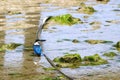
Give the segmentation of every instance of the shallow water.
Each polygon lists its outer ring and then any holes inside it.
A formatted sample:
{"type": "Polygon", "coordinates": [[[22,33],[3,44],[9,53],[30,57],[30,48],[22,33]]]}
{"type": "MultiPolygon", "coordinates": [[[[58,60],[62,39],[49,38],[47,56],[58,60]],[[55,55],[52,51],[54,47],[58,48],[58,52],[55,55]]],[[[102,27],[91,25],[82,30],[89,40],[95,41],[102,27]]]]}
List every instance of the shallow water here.
{"type": "MultiPolygon", "coordinates": [[[[36,32],[38,28],[40,17],[40,10],[38,11],[32,10],[34,11],[27,11],[27,10],[31,8],[30,6],[25,8],[27,9],[26,11],[25,13],[17,14],[9,14],[1,13],[0,16],[0,44],[18,43],[23,45],[17,47],[16,49],[12,50],[7,50],[3,52],[0,52],[0,80],[30,80],[43,79],[47,77],[51,77],[55,76],[54,71],[52,72],[47,71],[47,74],[46,72],[43,68],[43,67],[39,65],[39,66],[33,63],[40,61],[40,57],[33,56],[33,51],[31,50],[28,51],[26,50],[25,49],[26,46],[30,48],[32,48],[32,46],[36,37],[36,32]]],[[[27,5],[23,5],[23,7],[25,6],[27,5]]]]}
{"type": "MultiPolygon", "coordinates": [[[[74,69],[66,68],[62,68],[61,70],[68,75],[75,78],[79,79],[83,76],[90,75],[102,75],[106,74],[110,72],[115,72],[120,71],[120,65],[119,60],[120,62],[119,52],[112,46],[117,43],[116,42],[120,40],[120,34],[119,36],[120,28],[120,10],[120,3],[119,5],[120,0],[118,0],[115,2],[112,0],[106,4],[104,4],[96,2],[92,2],[89,0],[85,3],[93,6],[93,7],[98,11],[91,15],[80,13],[75,10],[79,7],[78,5],[69,7],[63,7],[51,4],[39,4],[42,9],[41,11],[34,12],[27,12],[23,14],[18,14],[10,15],[0,14],[1,21],[0,24],[0,43],[4,43],[7,44],[12,42],[23,44],[14,50],[7,50],[4,52],[0,52],[0,67],[1,71],[0,74],[0,78],[4,80],[21,80],[28,79],[32,80],[41,79],[45,78],[45,76],[49,76],[51,77],[56,76],[54,71],[46,71],[42,68],[45,67],[50,67],[50,65],[47,61],[43,55],[41,58],[30,55],[34,52],[32,51],[26,51],[24,50],[25,46],[28,46],[32,48],[32,45],[34,41],[36,36],[36,32],[40,21],[47,16],[54,16],[68,13],[72,15],[77,18],[79,18],[85,23],[81,24],[76,24],[71,26],[61,25],[55,24],[57,25],[50,25],[48,29],[42,31],[41,38],[48,40],[45,42],[43,42],[43,53],[45,53],[49,58],[53,60],[55,57],[62,56],[67,52],[72,53],[79,53],[82,57],[95,54],[98,53],[100,56],[109,61],[109,64],[102,65],[98,66],[81,66],[78,68],[74,69]],[[86,43],[85,40],[90,40],[88,39],[103,40],[111,41],[114,43],[96,44],[94,45],[86,43]],[[110,52],[111,51],[115,52],[119,55],[110,60],[110,59],[103,56],[101,55],[106,52],[110,52]],[[80,41],[80,43],[73,43],[71,40],[76,39],[80,41]],[[89,25],[93,22],[98,22],[98,24],[89,25]],[[87,16],[87,18],[84,17],[87,16]]],[[[26,9],[31,7],[27,5],[26,9]]]]}
{"type": "MultiPolygon", "coordinates": [[[[119,53],[113,46],[117,42],[119,41],[120,37],[119,33],[120,31],[120,20],[119,11],[113,11],[115,10],[119,10],[119,3],[115,3],[111,0],[108,4],[102,4],[94,3],[94,4],[89,2],[88,4],[93,5],[94,9],[98,11],[91,15],[83,14],[81,14],[74,10],[78,7],[77,6],[73,6],[75,7],[70,9],[66,8],[62,8],[54,11],[48,8],[48,9],[52,11],[44,11],[42,12],[42,16],[54,16],[67,13],[71,14],[75,17],[79,18],[85,23],[81,24],[76,24],[71,26],[59,25],[54,25],[49,27],[47,31],[43,31],[42,36],[42,38],[48,40],[43,44],[44,48],[44,53],[48,55],[51,59],[54,59],[56,57],[65,55],[65,53],[79,53],[81,56],[82,57],[95,54],[97,53],[103,58],[108,60],[109,64],[97,66],[83,66],[79,68],[75,69],[63,69],[61,70],[70,76],[80,79],[79,78],[83,75],[91,75],[100,74],[98,75],[105,73],[105,74],[111,71],[111,72],[115,72],[120,71],[120,63],[116,61],[119,60],[119,53]],[[94,45],[86,43],[85,40],[90,40],[88,39],[101,40],[111,41],[114,43],[96,44],[94,45]],[[116,52],[118,55],[118,56],[113,58],[113,60],[110,60],[102,55],[106,52],[110,52],[111,51],[116,52]],[[74,39],[76,39],[80,41],[80,43],[72,43],[73,38],[74,39]],[[101,24],[97,25],[90,25],[91,22],[98,22],[101,24]],[[94,30],[94,26],[98,26],[98,28],[94,30]],[[84,16],[88,16],[88,18],[84,18],[84,16]]],[[[40,62],[45,62],[43,58],[40,62]]],[[[49,65],[43,64],[44,66],[48,66],[49,65]]]]}

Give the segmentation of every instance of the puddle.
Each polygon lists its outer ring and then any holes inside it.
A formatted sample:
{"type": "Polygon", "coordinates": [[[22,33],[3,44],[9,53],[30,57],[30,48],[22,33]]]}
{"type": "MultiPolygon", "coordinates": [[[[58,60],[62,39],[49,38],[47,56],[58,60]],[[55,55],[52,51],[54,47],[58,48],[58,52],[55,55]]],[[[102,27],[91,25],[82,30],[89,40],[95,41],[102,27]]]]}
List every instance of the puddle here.
{"type": "Polygon", "coordinates": [[[66,74],[79,80],[80,78],[83,80],[88,78],[88,80],[91,76],[102,75],[110,73],[115,73],[117,74],[120,69],[119,56],[119,52],[112,46],[117,42],[119,41],[120,35],[119,36],[120,28],[119,24],[120,26],[120,20],[119,11],[115,11],[116,9],[119,10],[119,5],[117,1],[111,0],[108,3],[104,4],[96,2],[91,3],[91,0],[87,0],[86,4],[93,5],[93,7],[98,11],[91,15],[80,13],[75,10],[80,6],[78,6],[79,4],[74,5],[70,7],[68,6],[62,7],[58,5],[53,5],[54,1],[52,4],[40,4],[41,10],[42,11],[38,10],[32,12],[31,10],[35,7],[39,8],[38,3],[37,6],[23,6],[27,9],[29,10],[25,12],[26,13],[9,15],[4,14],[0,13],[0,43],[8,44],[11,43],[18,43],[23,44],[14,50],[7,50],[4,52],[0,52],[0,70],[1,70],[0,74],[0,78],[4,80],[20,80],[29,79],[34,80],[38,79],[39,80],[44,79],[46,75],[47,76],[54,77],[58,75],[58,73],[54,71],[46,71],[42,68],[45,67],[50,67],[50,65],[43,56],[41,58],[39,57],[32,56],[33,51],[26,51],[24,50],[25,46],[31,47],[34,41],[36,36],[36,32],[40,21],[47,16],[56,16],[62,14],[70,13],[73,17],[80,18],[83,22],[83,24],[76,24],[71,26],[61,25],[50,25],[48,29],[42,31],[41,38],[48,40],[43,43],[43,51],[49,58],[53,60],[55,57],[66,55],[64,54],[68,52],[71,53],[79,53],[82,57],[95,54],[97,53],[103,58],[108,60],[109,64],[102,65],[96,66],[81,66],[75,69],[65,68],[60,69],[66,74]],[[111,41],[114,43],[97,44],[93,45],[85,42],[85,40],[90,40],[88,39],[101,40],[111,41]],[[102,56],[105,52],[109,52],[111,51],[116,52],[118,55],[111,60],[103,56],[102,56]],[[72,40],[73,40],[76,39],[80,41],[80,43],[73,43],[72,40]],[[93,22],[97,22],[96,24],[92,25],[89,24],[93,22]],[[87,16],[86,18],[84,17],[87,16]],[[87,78],[82,78],[85,77],[87,78]]]}

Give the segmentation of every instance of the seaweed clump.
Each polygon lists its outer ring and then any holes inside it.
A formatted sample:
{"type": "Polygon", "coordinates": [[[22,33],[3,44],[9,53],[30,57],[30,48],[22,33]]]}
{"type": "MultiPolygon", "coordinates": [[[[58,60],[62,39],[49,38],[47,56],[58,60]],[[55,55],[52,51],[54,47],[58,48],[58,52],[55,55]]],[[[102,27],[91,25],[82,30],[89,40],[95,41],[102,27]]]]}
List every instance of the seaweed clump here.
{"type": "Polygon", "coordinates": [[[120,41],[119,41],[113,46],[116,47],[117,50],[120,51],[120,41]]]}
{"type": "Polygon", "coordinates": [[[114,43],[112,41],[100,40],[85,40],[85,42],[92,44],[96,44],[103,43],[114,43]]]}
{"type": "Polygon", "coordinates": [[[77,9],[79,10],[77,11],[87,14],[92,14],[97,11],[92,7],[91,6],[87,6],[83,3],[80,4],[81,7],[77,9]]]}
{"type": "Polygon", "coordinates": [[[109,53],[104,53],[103,56],[112,57],[110,58],[117,56],[117,54],[113,52],[107,52],[109,53]]]}
{"type": "Polygon", "coordinates": [[[98,1],[104,4],[106,4],[111,0],[95,0],[98,1]]]}
{"type": "Polygon", "coordinates": [[[120,48],[120,41],[118,41],[115,46],[117,47],[115,48],[120,48]]]}
{"type": "Polygon", "coordinates": [[[10,15],[21,14],[23,14],[21,12],[17,11],[8,11],[7,13],[10,15]]]}
{"type": "Polygon", "coordinates": [[[89,56],[85,56],[83,59],[83,65],[87,65],[85,66],[90,65],[99,65],[108,63],[107,60],[102,59],[98,54],[96,54],[89,56]]]}
{"type": "Polygon", "coordinates": [[[79,43],[80,41],[76,39],[72,40],[73,43],[79,43]]]}
{"type": "Polygon", "coordinates": [[[80,23],[82,21],[78,18],[71,17],[73,16],[70,14],[65,14],[63,15],[55,16],[50,19],[53,20],[58,23],[61,24],[68,25],[72,25],[78,23],[80,23]]]}
{"type": "Polygon", "coordinates": [[[78,54],[66,54],[66,55],[62,57],[58,57],[53,60],[53,61],[57,63],[56,66],[61,67],[65,67],[69,68],[67,67],[72,68],[76,68],[80,66],[85,66],[94,65],[92,66],[96,65],[107,64],[108,63],[107,60],[106,60],[102,58],[97,54],[92,55],[90,56],[86,56],[82,59],[80,55],[78,54]]]}
{"type": "Polygon", "coordinates": [[[75,68],[80,66],[82,60],[80,55],[76,53],[77,54],[66,54],[66,55],[62,57],[58,57],[53,60],[53,61],[57,62],[57,66],[60,67],[68,67],[75,68]]]}
{"type": "Polygon", "coordinates": [[[9,44],[2,44],[0,47],[0,51],[11,50],[12,50],[21,45],[22,44],[11,43],[9,44]]]}

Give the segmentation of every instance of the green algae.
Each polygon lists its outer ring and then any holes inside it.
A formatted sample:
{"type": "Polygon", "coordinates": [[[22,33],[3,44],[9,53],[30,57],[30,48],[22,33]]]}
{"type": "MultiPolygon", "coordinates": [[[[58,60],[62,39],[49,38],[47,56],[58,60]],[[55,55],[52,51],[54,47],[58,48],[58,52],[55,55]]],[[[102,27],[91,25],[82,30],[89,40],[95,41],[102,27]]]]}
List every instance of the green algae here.
{"type": "Polygon", "coordinates": [[[33,51],[33,50],[32,46],[31,48],[24,48],[24,51],[33,51]]]}
{"type": "Polygon", "coordinates": [[[58,63],[57,64],[56,66],[61,67],[69,67],[74,68],[79,67],[82,60],[80,55],[76,53],[74,54],[66,54],[66,55],[62,57],[58,57],[53,60],[53,61],[58,63]]]}
{"type": "Polygon", "coordinates": [[[94,44],[105,43],[114,43],[112,41],[100,40],[94,40],[90,39],[92,40],[86,40],[84,41],[90,44],[94,44]]]}
{"type": "Polygon", "coordinates": [[[111,0],[96,0],[104,4],[106,4],[111,0]]]}
{"type": "Polygon", "coordinates": [[[76,53],[77,54],[66,54],[66,55],[62,57],[58,57],[53,60],[53,61],[57,63],[56,66],[58,67],[71,68],[77,68],[81,66],[90,66],[93,65],[91,66],[106,64],[108,63],[107,60],[106,60],[102,58],[97,54],[92,55],[88,56],[86,56],[83,58],[82,59],[80,55],[76,53]]]}
{"type": "Polygon", "coordinates": [[[87,14],[91,14],[97,11],[92,7],[88,6],[84,7],[83,8],[83,12],[87,14]]]}
{"type": "Polygon", "coordinates": [[[12,15],[19,14],[23,14],[19,11],[8,11],[7,14],[12,15]]]}
{"type": "Polygon", "coordinates": [[[9,43],[11,44],[1,44],[0,47],[0,51],[11,50],[12,50],[21,45],[22,44],[13,43],[9,43]]]}
{"type": "Polygon", "coordinates": [[[33,51],[33,50],[32,46],[25,46],[24,44],[24,51],[33,51]]]}
{"type": "Polygon", "coordinates": [[[72,41],[69,39],[63,39],[63,41],[72,41]]]}
{"type": "Polygon", "coordinates": [[[107,60],[101,58],[98,54],[96,54],[89,56],[85,56],[83,59],[83,64],[81,64],[87,66],[90,65],[96,65],[107,64],[108,63],[107,60]]]}
{"type": "Polygon", "coordinates": [[[42,68],[47,71],[52,70],[57,70],[53,67],[49,67],[51,68],[42,68]]]}
{"type": "Polygon", "coordinates": [[[5,65],[1,64],[0,63],[0,68],[2,66],[3,67],[5,65]]]}
{"type": "Polygon", "coordinates": [[[91,6],[88,6],[83,3],[81,3],[80,5],[81,7],[77,10],[80,12],[87,14],[92,14],[97,11],[91,6]]]}
{"type": "Polygon", "coordinates": [[[72,41],[69,39],[64,39],[60,40],[57,40],[57,42],[69,41],[72,41]]]}
{"type": "Polygon", "coordinates": [[[55,58],[54,61],[56,62],[60,61],[58,62],[69,63],[81,62],[81,58],[79,54],[66,54],[66,55],[60,58],[55,58]]]}
{"type": "Polygon", "coordinates": [[[52,78],[51,77],[47,77],[42,80],[62,80],[64,78],[62,77],[58,77],[60,76],[52,78]]]}
{"type": "Polygon", "coordinates": [[[118,41],[115,46],[116,48],[120,48],[120,41],[118,41]]]}
{"type": "Polygon", "coordinates": [[[113,46],[117,48],[116,49],[120,52],[120,41],[119,41],[113,46]]]}
{"type": "Polygon", "coordinates": [[[21,76],[23,74],[15,72],[14,73],[10,73],[7,75],[14,76],[21,76]]]}
{"type": "Polygon", "coordinates": [[[114,57],[118,55],[114,52],[107,52],[109,53],[104,53],[103,56],[109,57],[113,58],[111,57],[114,57]]]}
{"type": "Polygon", "coordinates": [[[76,39],[73,39],[72,42],[75,43],[79,43],[80,41],[76,39]]]}
{"type": "Polygon", "coordinates": [[[80,41],[76,39],[70,40],[72,39],[64,39],[60,40],[57,40],[57,42],[69,41],[73,43],[79,43],[80,41]]]}
{"type": "Polygon", "coordinates": [[[73,25],[74,24],[81,23],[81,20],[78,18],[71,17],[73,16],[70,14],[62,14],[64,15],[55,16],[50,19],[60,24],[67,25],[73,25]]]}

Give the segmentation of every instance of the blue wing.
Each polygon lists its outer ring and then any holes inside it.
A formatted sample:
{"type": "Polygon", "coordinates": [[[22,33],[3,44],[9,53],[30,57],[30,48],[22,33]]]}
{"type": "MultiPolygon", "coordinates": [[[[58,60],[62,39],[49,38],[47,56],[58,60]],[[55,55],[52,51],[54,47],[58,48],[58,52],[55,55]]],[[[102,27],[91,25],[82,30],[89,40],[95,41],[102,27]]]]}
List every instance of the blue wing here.
{"type": "Polygon", "coordinates": [[[39,45],[33,45],[34,54],[38,55],[39,57],[41,55],[42,51],[41,46],[39,45]]]}

